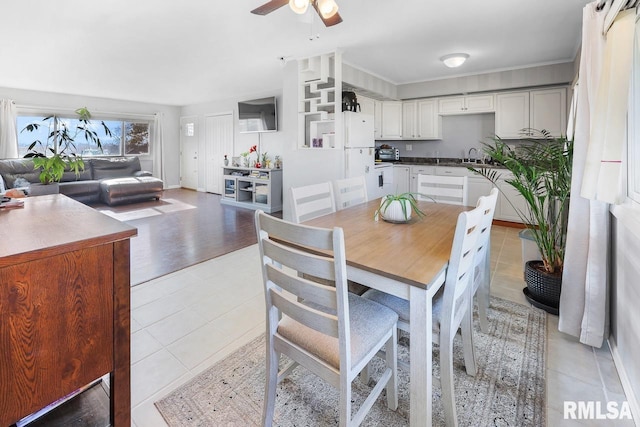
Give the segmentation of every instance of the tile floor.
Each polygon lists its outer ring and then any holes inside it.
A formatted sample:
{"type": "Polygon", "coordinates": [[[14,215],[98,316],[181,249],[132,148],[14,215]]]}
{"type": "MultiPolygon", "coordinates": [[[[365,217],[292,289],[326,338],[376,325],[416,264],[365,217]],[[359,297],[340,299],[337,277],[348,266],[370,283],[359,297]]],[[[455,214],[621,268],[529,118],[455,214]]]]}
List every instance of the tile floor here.
{"type": "MultiPolygon", "coordinates": [[[[131,380],[132,384],[132,425],[138,427],[156,427],[166,425],[154,405],[156,401],[264,331],[264,305],[256,245],[244,249],[133,287],[131,292],[132,318],[131,380]]],[[[624,401],[625,397],[608,348],[592,349],[557,331],[558,317],[549,315],[547,344],[547,418],[549,426],[633,426],[633,421],[571,421],[563,419],[563,401],[624,401]]],[[[492,231],[492,295],[524,304],[521,251],[521,243],[517,229],[495,226],[492,231]]]]}

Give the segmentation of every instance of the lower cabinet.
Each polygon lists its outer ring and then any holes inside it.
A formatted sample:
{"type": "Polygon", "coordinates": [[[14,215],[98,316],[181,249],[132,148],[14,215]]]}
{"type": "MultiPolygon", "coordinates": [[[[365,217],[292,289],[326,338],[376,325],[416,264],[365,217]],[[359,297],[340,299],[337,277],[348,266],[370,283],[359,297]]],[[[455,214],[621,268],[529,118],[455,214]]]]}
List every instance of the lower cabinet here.
{"type": "Polygon", "coordinates": [[[410,187],[411,177],[410,166],[405,166],[395,165],[393,168],[394,176],[395,194],[400,194],[405,193],[410,191],[411,185],[410,187]]]}

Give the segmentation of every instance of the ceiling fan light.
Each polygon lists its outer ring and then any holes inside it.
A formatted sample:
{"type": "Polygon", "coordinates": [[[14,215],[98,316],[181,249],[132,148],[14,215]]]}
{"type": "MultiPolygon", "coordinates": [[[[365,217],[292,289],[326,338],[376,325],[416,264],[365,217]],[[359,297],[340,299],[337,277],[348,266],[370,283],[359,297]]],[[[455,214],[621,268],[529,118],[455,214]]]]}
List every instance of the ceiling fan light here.
{"type": "Polygon", "coordinates": [[[318,9],[323,18],[327,19],[333,17],[338,11],[338,6],[334,0],[317,0],[318,9]]]}
{"type": "Polygon", "coordinates": [[[292,10],[296,13],[299,14],[303,14],[306,12],[309,5],[309,0],[289,0],[289,5],[292,10]]]}
{"type": "Polygon", "coordinates": [[[469,55],[464,53],[456,53],[454,54],[446,55],[440,58],[440,59],[447,67],[452,68],[458,67],[462,65],[469,57],[469,55]]]}

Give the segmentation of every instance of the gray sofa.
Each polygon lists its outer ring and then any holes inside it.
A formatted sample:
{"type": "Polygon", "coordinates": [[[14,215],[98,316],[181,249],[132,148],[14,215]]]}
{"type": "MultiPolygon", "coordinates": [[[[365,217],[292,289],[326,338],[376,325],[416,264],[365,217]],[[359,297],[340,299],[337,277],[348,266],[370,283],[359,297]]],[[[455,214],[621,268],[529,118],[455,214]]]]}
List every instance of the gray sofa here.
{"type": "MultiPolygon", "coordinates": [[[[142,201],[161,197],[163,188],[163,181],[152,176],[150,172],[141,170],[139,158],[135,157],[84,158],[85,170],[78,176],[72,171],[65,172],[61,180],[59,188],[59,192],[83,203],[92,203],[101,202],[112,205],[142,201]]],[[[0,163],[0,175],[7,189],[16,187],[16,180],[21,177],[30,183],[39,183],[39,170],[34,170],[32,159],[2,159],[0,163]]]]}

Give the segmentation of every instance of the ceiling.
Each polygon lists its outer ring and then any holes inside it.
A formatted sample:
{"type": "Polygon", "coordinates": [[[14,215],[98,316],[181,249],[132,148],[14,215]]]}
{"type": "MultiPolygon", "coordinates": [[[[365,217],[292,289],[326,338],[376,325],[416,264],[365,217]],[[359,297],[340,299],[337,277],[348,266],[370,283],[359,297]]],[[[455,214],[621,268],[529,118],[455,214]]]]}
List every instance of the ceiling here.
{"type": "Polygon", "coordinates": [[[324,27],[311,7],[305,15],[296,15],[286,6],[266,16],[249,13],[267,0],[109,0],[10,0],[0,6],[0,87],[18,88],[173,105],[189,105],[279,90],[282,84],[282,69],[284,61],[342,49],[344,62],[396,84],[401,84],[574,60],[580,41],[582,8],[589,0],[463,0],[449,1],[425,0],[337,0],[344,23],[328,28],[324,27]],[[464,51],[471,56],[461,68],[448,69],[438,59],[445,54],[464,51]]]}

